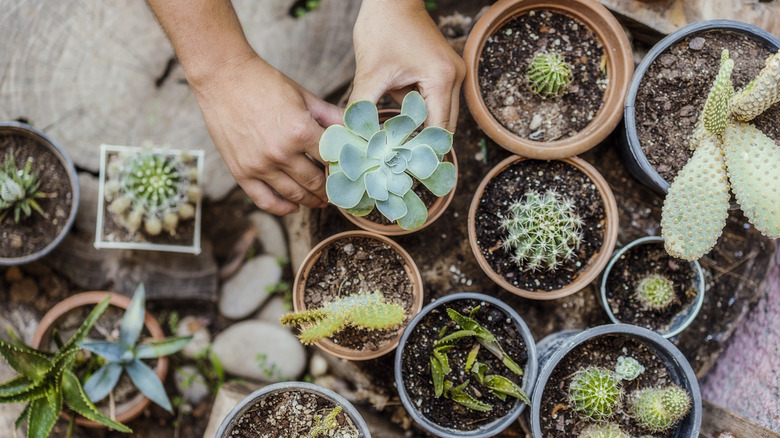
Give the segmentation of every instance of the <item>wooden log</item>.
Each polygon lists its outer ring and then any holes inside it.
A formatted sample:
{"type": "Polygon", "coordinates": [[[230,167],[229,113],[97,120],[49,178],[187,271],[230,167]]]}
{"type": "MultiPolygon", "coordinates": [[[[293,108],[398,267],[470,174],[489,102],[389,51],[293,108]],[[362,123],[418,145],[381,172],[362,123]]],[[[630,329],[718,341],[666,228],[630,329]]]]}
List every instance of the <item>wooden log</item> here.
{"type": "Polygon", "coordinates": [[[779,438],[779,434],[749,421],[725,409],[706,400],[703,400],[703,421],[699,437],[704,438],[779,438]]]}

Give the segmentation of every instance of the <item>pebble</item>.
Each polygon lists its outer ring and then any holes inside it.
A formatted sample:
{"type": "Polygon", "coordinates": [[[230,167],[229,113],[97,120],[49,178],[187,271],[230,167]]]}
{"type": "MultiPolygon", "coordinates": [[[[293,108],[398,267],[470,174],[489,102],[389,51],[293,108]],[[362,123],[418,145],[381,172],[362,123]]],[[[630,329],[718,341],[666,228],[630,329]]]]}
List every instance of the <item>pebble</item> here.
{"type": "Polygon", "coordinates": [[[174,369],[174,380],[177,389],[184,399],[194,405],[205,399],[211,392],[206,383],[205,379],[194,366],[188,365],[174,369]]]}
{"type": "Polygon", "coordinates": [[[187,316],[181,319],[177,327],[177,336],[193,336],[190,342],[181,350],[183,355],[188,358],[193,359],[202,354],[208,347],[211,341],[211,334],[207,327],[207,323],[204,319],[191,316],[187,316]]]}
{"type": "Polygon", "coordinates": [[[284,231],[278,220],[273,216],[264,212],[258,211],[249,215],[249,219],[258,231],[258,240],[261,242],[264,253],[279,257],[288,258],[288,247],[284,231]]]}
{"type": "Polygon", "coordinates": [[[539,114],[534,114],[529,126],[530,130],[534,131],[538,129],[541,125],[543,121],[542,116],[539,114]]]}
{"type": "Polygon", "coordinates": [[[314,378],[320,377],[326,374],[328,369],[328,365],[326,359],[319,354],[314,354],[311,358],[309,364],[309,372],[314,378]]]}
{"type": "Polygon", "coordinates": [[[297,378],[304,371],[306,364],[306,356],[305,349],[294,335],[277,323],[255,320],[249,320],[232,325],[215,337],[212,349],[227,372],[239,377],[258,381],[273,382],[297,378]]]}
{"type": "Polygon", "coordinates": [[[281,317],[285,314],[291,311],[287,306],[283,297],[279,295],[276,295],[268,300],[256,315],[256,319],[267,321],[273,323],[279,323],[281,317]]]}
{"type": "Polygon", "coordinates": [[[282,274],[282,269],[274,255],[263,255],[246,262],[239,272],[223,285],[219,303],[219,312],[228,319],[241,319],[250,315],[264,303],[270,295],[266,288],[276,285],[281,280],[282,274]]]}
{"type": "Polygon", "coordinates": [[[34,279],[30,277],[24,277],[24,278],[12,284],[10,288],[10,297],[12,302],[28,304],[31,304],[35,302],[39,291],[38,285],[34,279]]]}
{"type": "Polygon", "coordinates": [[[696,37],[691,40],[689,44],[689,48],[692,50],[699,50],[703,49],[705,43],[705,39],[701,37],[696,37]]]}

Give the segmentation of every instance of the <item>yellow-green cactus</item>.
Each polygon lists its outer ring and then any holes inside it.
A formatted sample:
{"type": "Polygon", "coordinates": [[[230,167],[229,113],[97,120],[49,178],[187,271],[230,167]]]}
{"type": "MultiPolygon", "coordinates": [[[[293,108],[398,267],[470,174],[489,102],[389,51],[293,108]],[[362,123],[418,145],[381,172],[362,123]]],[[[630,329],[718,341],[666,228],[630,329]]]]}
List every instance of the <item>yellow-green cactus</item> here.
{"type": "Polygon", "coordinates": [[[303,327],[299,336],[301,342],[308,345],[330,336],[349,325],[370,330],[389,329],[396,327],[402,323],[406,315],[403,307],[396,303],[389,303],[378,290],[372,293],[360,293],[336,299],[330,302],[325,303],[322,307],[284,315],[280,322],[284,325],[293,325],[303,327]]]}
{"type": "Polygon", "coordinates": [[[674,426],[690,411],[691,399],[688,392],[675,384],[665,387],[652,387],[639,390],[633,393],[629,400],[630,412],[641,426],[653,432],[659,432],[667,430],[674,426]]]}
{"type": "Polygon", "coordinates": [[[732,114],[740,121],[747,121],[751,120],[762,113],[772,105],[780,101],[780,51],[767,59],[765,66],[754,80],[749,83],[745,88],[734,95],[731,99],[730,105],[732,114]]]}
{"type": "Polygon", "coordinates": [[[731,76],[734,65],[734,61],[728,58],[729,54],[728,50],[723,49],[721,59],[721,65],[718,74],[706,100],[702,115],[702,123],[705,129],[714,134],[721,134],[725,128],[729,117],[729,100],[733,94],[734,90],[731,80],[731,76]]]}
{"type": "Polygon", "coordinates": [[[573,79],[570,67],[559,53],[551,52],[543,52],[536,55],[530,64],[527,70],[527,81],[530,88],[533,92],[543,98],[561,96],[566,92],[573,79]]]}
{"type": "Polygon", "coordinates": [[[569,387],[569,401],[574,410],[583,417],[598,421],[609,419],[619,407],[623,393],[621,382],[615,373],[602,367],[591,367],[587,369],[580,369],[573,378],[569,387]]]}
{"type": "Polygon", "coordinates": [[[598,425],[592,425],[581,432],[578,436],[578,438],[631,438],[630,435],[625,432],[616,424],[610,423],[598,425]]]}
{"type": "Polygon", "coordinates": [[[745,123],[729,123],[723,136],[722,146],[732,189],[746,217],[761,233],[771,238],[780,238],[780,167],[780,146],[752,125],[745,123]]]}

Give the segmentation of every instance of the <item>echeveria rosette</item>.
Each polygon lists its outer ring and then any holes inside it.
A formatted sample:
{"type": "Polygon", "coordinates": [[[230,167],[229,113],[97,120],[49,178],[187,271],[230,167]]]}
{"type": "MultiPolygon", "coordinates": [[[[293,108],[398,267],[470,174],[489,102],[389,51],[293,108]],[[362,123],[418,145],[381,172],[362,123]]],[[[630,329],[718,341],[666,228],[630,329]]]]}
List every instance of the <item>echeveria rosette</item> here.
{"type": "Polygon", "coordinates": [[[377,108],[371,101],[358,101],[348,107],[344,116],[344,126],[334,125],[327,128],[320,141],[319,148],[322,158],[330,163],[326,189],[330,201],[354,216],[364,216],[370,213],[375,206],[389,221],[396,221],[401,228],[408,230],[419,228],[427,220],[427,207],[412,189],[415,178],[438,197],[444,196],[454,188],[456,177],[456,169],[452,163],[442,161],[443,155],[450,151],[452,144],[452,133],[442,128],[429,126],[410,139],[411,134],[420,127],[427,117],[428,112],[423,99],[418,92],[411,92],[404,98],[400,115],[390,118],[380,127],[377,108]]]}

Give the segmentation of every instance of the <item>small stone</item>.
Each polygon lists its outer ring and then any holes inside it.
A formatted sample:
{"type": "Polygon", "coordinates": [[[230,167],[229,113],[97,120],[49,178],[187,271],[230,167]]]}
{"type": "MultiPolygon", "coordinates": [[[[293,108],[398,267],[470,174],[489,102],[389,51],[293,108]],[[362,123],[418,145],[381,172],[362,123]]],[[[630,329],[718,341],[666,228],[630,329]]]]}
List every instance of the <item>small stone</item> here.
{"type": "Polygon", "coordinates": [[[211,392],[206,383],[205,379],[194,366],[186,365],[174,370],[174,379],[177,390],[181,393],[184,399],[188,401],[193,405],[197,404],[209,396],[211,392]]]}
{"type": "Polygon", "coordinates": [[[328,365],[326,359],[319,354],[314,354],[311,358],[309,364],[309,372],[314,378],[320,377],[326,374],[328,369],[328,365]]]}
{"type": "Polygon", "coordinates": [[[348,255],[350,256],[354,254],[355,252],[355,248],[353,244],[351,243],[347,243],[343,248],[344,252],[348,255]]]}
{"type": "Polygon", "coordinates": [[[249,316],[267,300],[270,295],[268,289],[280,282],[282,275],[282,269],[274,255],[264,255],[246,262],[236,275],[230,279],[223,285],[219,303],[220,314],[230,319],[240,319],[249,316]]]}
{"type": "Polygon", "coordinates": [[[11,301],[28,304],[35,303],[39,290],[38,285],[33,278],[26,277],[21,280],[12,284],[10,288],[10,293],[11,301]]]}
{"type": "Polygon", "coordinates": [[[257,314],[255,318],[261,320],[273,323],[279,323],[281,317],[285,314],[289,313],[291,310],[285,302],[285,298],[280,295],[276,295],[268,300],[263,306],[257,314]]]}
{"type": "Polygon", "coordinates": [[[258,240],[262,243],[263,252],[277,257],[288,258],[288,247],[284,231],[281,225],[275,217],[267,213],[259,211],[249,215],[249,219],[258,231],[258,240]]]}
{"type": "Polygon", "coordinates": [[[537,130],[541,125],[543,121],[542,115],[538,114],[534,114],[529,126],[530,130],[533,131],[537,130]]]}
{"type": "Polygon", "coordinates": [[[696,37],[691,40],[689,44],[689,48],[692,50],[699,50],[703,49],[705,43],[705,39],[701,37],[696,37]]]}
{"type": "Polygon", "coordinates": [[[17,282],[23,279],[24,275],[23,274],[18,266],[10,266],[6,272],[5,278],[7,282],[11,283],[17,282]]]}
{"type": "Polygon", "coordinates": [[[364,260],[368,258],[368,254],[364,251],[363,250],[359,250],[355,255],[355,259],[358,260],[364,260]]]}
{"type": "Polygon", "coordinates": [[[211,334],[207,327],[207,323],[204,319],[191,316],[187,316],[181,319],[177,327],[177,336],[192,336],[190,342],[181,350],[183,355],[188,358],[194,358],[204,353],[210,344],[211,338],[211,334]]]}

